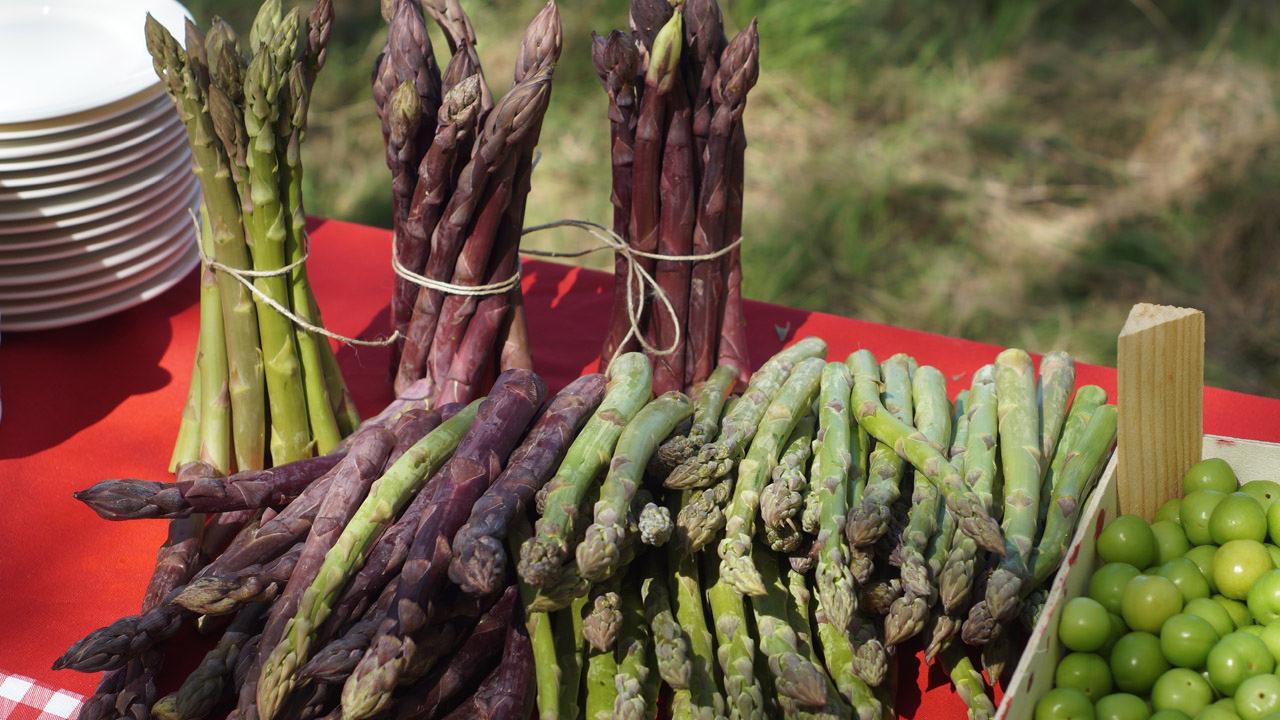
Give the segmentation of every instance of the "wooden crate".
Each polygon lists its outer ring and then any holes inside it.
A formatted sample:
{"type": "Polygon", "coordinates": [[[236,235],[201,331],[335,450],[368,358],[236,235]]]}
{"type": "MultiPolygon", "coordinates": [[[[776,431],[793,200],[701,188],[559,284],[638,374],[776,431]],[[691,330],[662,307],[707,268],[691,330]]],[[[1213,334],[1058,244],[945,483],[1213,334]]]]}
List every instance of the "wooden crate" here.
{"type": "MultiPolygon", "coordinates": [[[[1069,599],[1086,594],[1089,579],[1098,563],[1096,541],[1106,523],[1119,514],[1119,490],[1117,480],[1117,458],[1113,457],[1084,508],[1077,530],[1062,566],[1053,580],[1049,598],[1010,681],[997,713],[998,720],[1020,720],[1033,717],[1036,702],[1053,687],[1055,668],[1063,653],[1057,635],[1058,621],[1064,605],[1069,599]]],[[[1280,444],[1207,435],[1203,439],[1203,458],[1222,458],[1231,464],[1241,482],[1256,480],[1280,480],[1280,444]]],[[[1170,489],[1161,502],[1175,495],[1170,489]]]]}

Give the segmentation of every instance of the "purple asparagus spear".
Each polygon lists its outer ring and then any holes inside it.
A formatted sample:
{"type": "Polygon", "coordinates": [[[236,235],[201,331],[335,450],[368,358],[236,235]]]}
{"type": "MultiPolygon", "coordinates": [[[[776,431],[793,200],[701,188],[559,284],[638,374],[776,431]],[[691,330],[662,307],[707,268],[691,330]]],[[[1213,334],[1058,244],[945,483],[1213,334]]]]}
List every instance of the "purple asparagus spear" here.
{"type": "Polygon", "coordinates": [[[522,623],[513,623],[508,629],[503,649],[503,660],[478,687],[474,695],[446,716],[446,720],[521,720],[530,716],[534,702],[533,686],[534,670],[531,643],[522,623]]]}

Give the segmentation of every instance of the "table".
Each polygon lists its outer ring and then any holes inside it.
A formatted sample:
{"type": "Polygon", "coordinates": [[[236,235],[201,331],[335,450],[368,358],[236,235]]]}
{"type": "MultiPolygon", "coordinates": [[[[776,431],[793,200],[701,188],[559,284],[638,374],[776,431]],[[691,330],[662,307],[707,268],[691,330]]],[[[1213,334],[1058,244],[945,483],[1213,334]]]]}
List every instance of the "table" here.
{"type": "MultiPolygon", "coordinates": [[[[26,676],[41,684],[88,695],[99,676],[49,670],[52,661],[80,636],[138,608],[166,523],[155,521],[108,523],[71,498],[71,492],[110,476],[163,479],[190,376],[198,324],[195,274],[150,303],[90,324],[43,333],[6,335],[0,354],[0,381],[5,411],[0,430],[0,474],[7,494],[0,520],[0,671],[26,676]]],[[[531,342],[537,368],[553,391],[595,365],[612,298],[610,277],[602,273],[527,259],[523,281],[531,342]]],[[[904,351],[943,370],[953,395],[969,384],[971,372],[994,358],[999,349],[991,345],[749,301],[749,345],[756,364],[796,337],[815,334],[828,340],[831,359],[865,347],[881,357],[904,351]]],[[[334,221],[313,221],[313,244],[309,270],[329,328],[347,335],[382,337],[389,331],[387,305],[391,287],[389,231],[334,221]]],[[[1205,432],[1261,440],[1280,440],[1280,401],[1209,388],[1204,402],[1205,432]]],[[[904,658],[902,684],[898,708],[906,717],[964,717],[942,673],[904,658]]],[[[337,355],[362,414],[373,414],[390,399],[386,350],[343,346],[337,355]]],[[[1098,384],[1115,394],[1115,370],[1081,364],[1077,382],[1098,384]]]]}

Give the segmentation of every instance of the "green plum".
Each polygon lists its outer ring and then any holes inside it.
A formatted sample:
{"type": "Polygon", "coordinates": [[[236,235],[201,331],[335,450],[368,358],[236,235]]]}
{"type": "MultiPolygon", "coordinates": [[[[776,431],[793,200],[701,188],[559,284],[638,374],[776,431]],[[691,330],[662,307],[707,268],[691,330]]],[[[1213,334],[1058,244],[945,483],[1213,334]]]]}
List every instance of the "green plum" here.
{"type": "Polygon", "coordinates": [[[1158,633],[1165,620],[1182,611],[1183,598],[1176,585],[1165,577],[1149,575],[1140,575],[1129,582],[1124,588],[1121,605],[1121,615],[1127,625],[1135,630],[1153,633],[1158,633]]]}
{"type": "Polygon", "coordinates": [[[1220,595],[1215,595],[1210,598],[1226,610],[1236,628],[1241,628],[1253,623],[1252,618],[1245,603],[1220,595]]]}
{"type": "Polygon", "coordinates": [[[1125,693],[1113,693],[1098,700],[1094,706],[1096,720],[1148,720],[1151,711],[1147,702],[1136,695],[1125,693]]]}
{"type": "Polygon", "coordinates": [[[1214,699],[1213,687],[1198,673],[1184,668],[1174,668],[1161,675],[1152,688],[1152,696],[1153,706],[1158,710],[1177,710],[1193,717],[1210,705],[1214,699]]]}
{"type": "Polygon", "coordinates": [[[1247,494],[1254,498],[1265,510],[1269,510],[1270,506],[1280,497],[1280,483],[1268,480],[1255,480],[1244,483],[1239,487],[1239,491],[1247,494]]]}
{"type": "Polygon", "coordinates": [[[1272,543],[1280,544],[1280,508],[1280,503],[1273,503],[1267,512],[1268,535],[1272,543]]]}
{"type": "Polygon", "coordinates": [[[1220,638],[1212,625],[1202,617],[1187,613],[1181,613],[1171,617],[1165,622],[1160,631],[1161,650],[1165,658],[1176,667],[1198,669],[1203,668],[1210,651],[1220,638]]]}
{"type": "Polygon", "coordinates": [[[1123,591],[1128,582],[1142,573],[1136,567],[1127,563],[1107,563],[1096,570],[1089,580],[1088,596],[1102,604],[1109,612],[1117,614],[1121,613],[1121,602],[1123,591]]]}
{"type": "Polygon", "coordinates": [[[1185,558],[1191,560],[1196,564],[1204,578],[1209,582],[1211,593],[1216,593],[1218,589],[1213,585],[1212,572],[1212,561],[1218,546],[1210,544],[1195,546],[1184,555],[1185,558]]]}
{"type": "Polygon", "coordinates": [[[1092,700],[1096,700],[1110,693],[1112,689],[1112,680],[1107,661],[1097,654],[1076,652],[1067,655],[1061,659],[1055,671],[1055,687],[1067,687],[1079,690],[1092,700]]]}
{"type": "Polygon", "coordinates": [[[1214,584],[1222,595],[1235,600],[1245,600],[1250,589],[1261,576],[1274,568],[1269,553],[1261,542],[1248,539],[1235,539],[1222,544],[1215,553],[1212,570],[1214,577],[1214,584]]]}
{"type": "Polygon", "coordinates": [[[1212,599],[1195,599],[1187,603],[1184,608],[1184,613],[1194,615],[1207,621],[1213,628],[1216,634],[1220,637],[1224,636],[1234,631],[1236,627],[1231,615],[1225,607],[1212,599]]]}
{"type": "Polygon", "coordinates": [[[1118,640],[1130,631],[1120,616],[1113,613],[1108,613],[1109,629],[1108,636],[1104,644],[1097,652],[1105,657],[1109,657],[1111,651],[1118,640]]]}
{"type": "Polygon", "coordinates": [[[1167,710],[1158,710],[1149,717],[1148,720],[1192,720],[1192,718],[1181,711],[1165,709],[1167,710]]]}
{"type": "Polygon", "coordinates": [[[1154,521],[1168,521],[1181,524],[1181,498],[1174,497],[1165,502],[1157,511],[1154,517],[1154,521]]]}
{"type": "Polygon", "coordinates": [[[1059,623],[1058,635],[1064,646],[1073,651],[1080,652],[1096,652],[1105,645],[1111,633],[1111,623],[1106,609],[1097,601],[1087,597],[1076,597],[1067,602],[1063,608],[1059,623]]]}
{"type": "Polygon", "coordinates": [[[1233,699],[1225,703],[1219,701],[1207,707],[1195,716],[1194,720],[1241,720],[1240,716],[1236,713],[1233,699]]]}
{"type": "Polygon", "coordinates": [[[1242,682],[1234,695],[1236,709],[1242,720],[1262,720],[1273,713],[1280,712],[1280,678],[1273,674],[1264,674],[1251,677],[1242,682]]]}
{"type": "Polygon", "coordinates": [[[1213,512],[1221,501],[1227,497],[1227,493],[1208,489],[1195,491],[1184,496],[1180,513],[1182,525],[1187,538],[1193,546],[1200,545],[1212,544],[1212,537],[1209,527],[1210,520],[1213,512]]]}
{"type": "Polygon", "coordinates": [[[1272,654],[1272,655],[1280,665],[1280,623],[1275,623],[1263,627],[1261,638],[1272,654]]]}
{"type": "Polygon", "coordinates": [[[1270,555],[1273,563],[1276,567],[1280,567],[1280,546],[1270,543],[1264,543],[1264,544],[1270,555]]]}
{"type": "Polygon", "coordinates": [[[1171,560],[1160,567],[1158,574],[1174,583],[1184,598],[1184,602],[1199,598],[1208,598],[1211,594],[1211,590],[1208,580],[1203,576],[1195,562],[1185,557],[1179,557],[1171,560]]]}
{"type": "Polygon", "coordinates": [[[1098,555],[1106,562],[1123,562],[1142,568],[1152,565],[1157,559],[1156,538],[1149,525],[1141,517],[1134,515],[1121,515],[1107,524],[1096,543],[1098,555]]]}
{"type": "Polygon", "coordinates": [[[1192,548],[1180,524],[1167,520],[1159,520],[1151,524],[1151,530],[1156,539],[1157,549],[1157,564],[1163,564],[1173,559],[1183,556],[1192,548]]]}
{"type": "Polygon", "coordinates": [[[1170,666],[1161,651],[1159,639],[1155,635],[1144,632],[1130,632],[1119,639],[1111,651],[1109,662],[1114,685],[1123,691],[1141,695],[1148,693],[1155,682],[1170,666]]]}
{"type": "Polygon", "coordinates": [[[1220,639],[1210,652],[1206,664],[1210,681],[1215,689],[1223,695],[1232,696],[1244,680],[1253,676],[1273,672],[1276,662],[1264,642],[1259,638],[1251,634],[1237,631],[1220,639]]]}
{"type": "Polygon", "coordinates": [[[1233,540],[1254,540],[1260,542],[1266,539],[1268,526],[1266,515],[1261,505],[1252,496],[1242,493],[1232,493],[1218,503],[1214,509],[1209,521],[1209,531],[1214,543],[1221,545],[1233,540]]]}
{"type": "Polygon", "coordinates": [[[1095,716],[1092,704],[1086,696],[1077,690],[1066,688],[1055,688],[1044,695],[1036,705],[1034,716],[1034,720],[1093,720],[1095,716]]]}
{"type": "Polygon", "coordinates": [[[1259,578],[1247,592],[1247,606],[1255,622],[1265,625],[1280,621],[1280,570],[1270,570],[1259,578]]]}
{"type": "Polygon", "coordinates": [[[1239,485],[1235,472],[1227,462],[1221,459],[1214,458],[1204,460],[1194,465],[1184,474],[1183,483],[1183,497],[1193,492],[1206,489],[1210,489],[1225,493],[1235,492],[1239,485]]]}

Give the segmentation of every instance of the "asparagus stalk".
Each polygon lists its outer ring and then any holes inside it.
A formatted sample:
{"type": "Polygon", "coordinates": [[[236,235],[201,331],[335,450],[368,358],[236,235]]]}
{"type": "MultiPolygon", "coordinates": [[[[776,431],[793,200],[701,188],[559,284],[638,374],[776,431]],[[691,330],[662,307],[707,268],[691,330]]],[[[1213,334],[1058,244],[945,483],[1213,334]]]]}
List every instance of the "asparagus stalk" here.
{"type": "Polygon", "coordinates": [[[473,507],[467,522],[455,535],[452,542],[453,554],[449,570],[450,578],[467,592],[474,594],[488,594],[498,590],[505,577],[507,562],[503,541],[510,523],[529,505],[534,495],[544,484],[589,416],[601,402],[605,391],[604,375],[591,374],[579,378],[567,386],[553,399],[519,448],[513,453],[505,469],[473,507]]]}
{"type": "Polygon", "coordinates": [[[772,473],[772,481],[761,493],[761,516],[765,525],[764,530],[770,547],[773,551],[788,553],[799,549],[802,539],[799,517],[804,509],[809,487],[808,465],[812,456],[817,419],[813,413],[807,413],[801,419],[792,433],[778,462],[772,473]]]}
{"type": "MultiPolygon", "coordinates": [[[[200,274],[200,328],[197,353],[195,362],[199,373],[199,459],[224,472],[229,471],[231,464],[230,402],[227,385],[228,372],[225,340],[223,333],[222,312],[216,275],[212,268],[202,267],[200,274]]],[[[211,225],[207,207],[202,206],[200,211],[201,223],[201,246],[206,255],[212,256],[214,251],[211,225]]]]}
{"type": "MultiPolygon", "coordinates": [[[[619,694],[614,682],[618,671],[616,656],[613,649],[602,651],[589,647],[587,653],[585,677],[585,700],[583,708],[584,715],[587,720],[611,720],[613,716],[613,708],[619,694]]],[[[541,718],[548,720],[561,717],[553,712],[549,717],[546,713],[541,713],[541,718]]]]}
{"type": "Polygon", "coordinates": [[[737,370],[728,366],[720,366],[715,369],[706,380],[699,385],[694,395],[694,408],[692,422],[687,432],[669,438],[658,448],[655,459],[667,474],[676,467],[690,458],[704,445],[714,440],[720,431],[720,420],[726,402],[736,383],[737,370]]]}
{"type": "MultiPolygon", "coordinates": [[[[903,585],[908,594],[924,598],[930,603],[935,592],[933,581],[925,556],[930,541],[938,531],[941,512],[940,494],[933,484],[916,482],[914,489],[911,508],[900,554],[903,585]]],[[[942,452],[951,438],[951,410],[946,395],[945,380],[936,368],[925,366],[914,373],[912,378],[916,425],[920,433],[933,449],[942,452]]],[[[889,631],[890,624],[886,622],[886,635],[897,635],[889,631]]]]}
{"type": "Polygon", "coordinates": [[[754,720],[765,717],[764,693],[761,684],[755,673],[756,643],[748,623],[744,598],[728,581],[720,577],[720,565],[709,557],[703,568],[707,581],[706,596],[713,620],[717,647],[717,658],[722,674],[726,703],[731,717],[754,720]]]}
{"type": "Polygon", "coordinates": [[[463,523],[471,507],[493,480],[521,438],[542,400],[546,387],[538,376],[527,370],[514,370],[501,374],[487,398],[481,403],[474,422],[439,476],[430,507],[420,523],[399,579],[396,599],[387,618],[361,662],[344,685],[342,696],[343,716],[350,718],[368,717],[384,709],[392,691],[420,651],[419,641],[426,639],[420,634],[431,625],[432,611],[445,580],[449,559],[448,542],[463,523]]]}
{"type": "Polygon", "coordinates": [[[475,718],[486,720],[521,720],[528,717],[533,706],[534,697],[533,690],[535,670],[530,638],[522,627],[514,625],[508,628],[502,654],[503,660],[480,685],[473,696],[445,716],[447,720],[468,720],[475,718]]]}
{"type": "Polygon", "coordinates": [[[622,622],[620,578],[614,577],[592,586],[588,602],[584,605],[586,614],[582,621],[582,635],[592,649],[598,651],[613,650],[622,622]]]}
{"type": "Polygon", "coordinates": [[[293,572],[304,547],[299,543],[282,555],[269,561],[248,566],[228,574],[206,575],[195,579],[175,593],[172,602],[194,613],[209,616],[226,615],[237,611],[250,604],[274,600],[285,586],[293,572]]]}
{"type": "MultiPolygon", "coordinates": [[[[831,672],[824,675],[827,699],[823,707],[815,709],[804,708],[799,710],[799,717],[818,719],[856,717],[860,720],[870,720],[881,716],[880,704],[868,688],[855,676],[850,673],[839,679],[831,672]],[[851,692],[858,700],[850,706],[843,697],[844,692],[851,692]]],[[[823,660],[819,657],[818,648],[819,638],[814,636],[810,618],[811,594],[803,574],[793,570],[787,573],[787,585],[789,596],[788,615],[796,633],[798,646],[801,654],[808,657],[818,668],[823,667],[823,660]]]]}
{"type": "MultiPolygon", "coordinates": [[[[818,639],[822,650],[822,657],[829,675],[841,695],[851,704],[860,720],[869,720],[880,716],[879,703],[874,697],[869,686],[855,670],[855,655],[849,634],[841,627],[831,622],[819,598],[814,606],[814,618],[817,624],[818,639]]],[[[793,572],[789,586],[797,604],[796,616],[807,624],[810,593],[802,575],[793,572]]]]}
{"type": "MultiPolygon", "coordinates": [[[[529,605],[537,590],[517,576],[517,585],[524,611],[526,633],[530,639],[535,675],[534,683],[538,716],[539,720],[554,720],[559,717],[560,704],[561,670],[557,656],[555,639],[549,613],[530,610],[529,605]]],[[[517,515],[513,521],[506,541],[514,554],[532,534],[532,528],[524,516],[517,515]]]]}
{"type": "Polygon", "coordinates": [[[303,593],[297,613],[286,623],[280,642],[266,652],[257,690],[259,714],[265,720],[270,719],[297,682],[296,670],[309,657],[315,629],[322,625],[350,576],[362,565],[365,553],[378,534],[389,525],[431,474],[444,463],[476,416],[479,400],[442,424],[420,441],[390,467],[374,485],[325,557],[324,561],[315,578],[303,593]]]}
{"type": "MultiPolygon", "coordinates": [[[[856,547],[872,545],[888,531],[890,509],[901,495],[901,485],[906,466],[891,445],[876,441],[870,455],[867,486],[861,503],[851,512],[846,530],[849,542],[856,547]]],[[[911,398],[911,372],[906,354],[897,354],[885,360],[880,366],[883,379],[882,401],[888,412],[908,426],[913,424],[913,410],[911,398]]]]}
{"type": "Polygon", "coordinates": [[[726,516],[725,535],[718,547],[721,563],[721,581],[727,581],[741,594],[757,596],[766,592],[751,556],[751,550],[755,519],[759,504],[759,495],[778,460],[782,444],[790,434],[801,417],[812,404],[817,394],[826,363],[817,357],[800,362],[767,408],[749,451],[740,464],[732,501],[726,516]]]}
{"type": "Polygon", "coordinates": [[[668,586],[669,571],[663,558],[658,553],[650,553],[645,556],[641,591],[645,616],[653,639],[658,674],[667,685],[678,690],[688,690],[692,674],[692,660],[688,643],[676,618],[668,586]]]}
{"type": "Polygon", "coordinates": [[[766,550],[755,553],[755,562],[760,571],[766,592],[752,598],[751,603],[760,640],[760,650],[767,660],[768,666],[778,692],[802,706],[821,707],[827,703],[827,679],[821,668],[810,659],[807,653],[801,654],[796,632],[788,610],[791,600],[781,575],[776,556],[766,550]]]}
{"type": "Polygon", "coordinates": [[[298,671],[299,677],[306,680],[334,684],[341,683],[350,674],[368,646],[394,596],[394,584],[388,584],[361,613],[349,616],[355,620],[343,627],[341,631],[329,634],[331,638],[298,671]]]}
{"type": "MultiPolygon", "coordinates": [[[[683,80],[677,73],[672,90],[669,94],[666,138],[662,153],[659,187],[661,197],[657,247],[660,254],[670,256],[688,256],[692,250],[692,238],[696,217],[696,179],[693,155],[692,114],[683,80]]],[[[690,265],[684,261],[658,260],[655,266],[655,280],[669,300],[673,313],[669,314],[664,308],[655,308],[651,314],[650,331],[654,346],[660,349],[674,348],[671,353],[655,357],[655,393],[684,388],[690,280],[690,265]]]]}
{"type": "MultiPolygon", "coordinates": [[[[683,30],[683,12],[668,12],[669,17],[653,37],[644,78],[644,89],[640,98],[636,121],[633,167],[631,209],[628,239],[634,249],[654,254],[658,248],[658,230],[660,219],[660,184],[663,144],[666,135],[667,99],[675,85],[682,46],[683,30]]],[[[641,258],[636,261],[644,271],[652,272],[656,263],[651,259],[641,258]]]]}
{"type": "Polygon", "coordinates": [[[666,544],[670,539],[674,531],[674,525],[669,510],[664,506],[649,502],[641,510],[638,517],[638,530],[641,543],[653,547],[659,547],[666,544]]]}
{"type": "MultiPolygon", "coordinates": [[[[697,558],[679,551],[672,545],[666,556],[671,573],[672,599],[675,615],[687,647],[689,658],[689,693],[685,696],[677,695],[672,709],[680,717],[706,718],[722,717],[725,712],[724,698],[714,669],[715,663],[714,639],[708,627],[697,558]]],[[[676,506],[682,501],[674,500],[676,506]]]]}
{"type": "Polygon", "coordinates": [[[770,402],[798,364],[807,359],[822,356],[826,351],[826,343],[819,338],[807,337],[774,355],[754,374],[741,398],[722,418],[720,436],[713,442],[700,448],[697,454],[676,468],[663,484],[672,489],[704,488],[729,475],[743,456],[752,440],[770,402]]]}
{"type": "Polygon", "coordinates": [[[633,578],[626,582],[622,592],[622,621],[616,652],[618,659],[617,674],[614,679],[617,694],[613,708],[613,717],[618,720],[644,720],[654,716],[657,702],[657,689],[650,677],[658,679],[650,629],[645,619],[645,612],[640,590],[633,578]]]}
{"type": "MultiPolygon", "coordinates": [[[[996,472],[997,412],[994,379],[994,366],[988,365],[975,372],[968,398],[966,414],[968,428],[963,456],[966,482],[978,496],[985,509],[990,512],[992,505],[993,483],[996,472]]],[[[938,583],[943,607],[949,613],[958,613],[969,597],[974,580],[977,545],[970,537],[962,536],[956,538],[938,576],[938,583]]]]}
{"type": "Polygon", "coordinates": [[[871,615],[882,616],[888,614],[891,604],[903,594],[903,589],[899,578],[894,577],[875,580],[861,586],[859,597],[859,610],[871,615]]]}
{"type": "Polygon", "coordinates": [[[987,684],[981,675],[974,667],[971,661],[960,646],[953,645],[941,655],[944,667],[954,686],[956,691],[966,706],[968,720],[988,720],[994,717],[996,708],[987,693],[987,684]]]}
{"type": "Polygon", "coordinates": [[[817,548],[816,583],[819,602],[837,628],[849,627],[856,605],[854,582],[848,566],[849,557],[843,530],[848,507],[852,441],[849,402],[852,380],[848,367],[841,363],[828,363],[822,372],[818,417],[819,422],[812,479],[818,494],[820,513],[816,543],[817,548]]]}
{"type": "Polygon", "coordinates": [[[188,385],[188,394],[181,417],[178,432],[168,468],[170,472],[175,472],[180,465],[198,460],[201,441],[200,435],[201,429],[200,421],[201,405],[201,368],[197,361],[192,368],[192,375],[188,385]]]}
{"type": "MultiPolygon", "coordinates": [[[[1054,457],[1067,415],[1070,398],[1075,381],[1075,368],[1073,359],[1066,352],[1051,352],[1041,358],[1039,392],[1042,472],[1047,472],[1048,467],[1047,463],[1054,457]]],[[[1042,496],[1046,496],[1052,489],[1045,487],[1042,491],[1042,496]]]]}
{"type": "Polygon", "coordinates": [[[582,500],[598,473],[608,463],[625,425],[636,415],[648,400],[651,390],[651,369],[643,355],[630,353],[621,356],[610,366],[608,387],[603,401],[571,446],[555,477],[547,485],[548,492],[545,511],[537,523],[535,536],[521,547],[519,573],[523,579],[538,588],[549,588],[560,573],[560,568],[569,557],[569,532],[582,500]]]}
{"type": "Polygon", "coordinates": [[[210,715],[220,699],[234,668],[247,641],[259,632],[266,609],[265,604],[255,603],[242,608],[220,638],[217,645],[208,653],[174,693],[161,699],[153,709],[153,714],[162,719],[200,720],[210,715]],[[171,708],[168,713],[161,708],[171,708]]]}
{"type": "MultiPolygon", "coordinates": [[[[176,106],[187,131],[197,177],[201,182],[204,205],[208,208],[215,259],[222,264],[238,269],[250,269],[250,261],[241,221],[240,200],[229,172],[228,162],[220,150],[205,95],[192,75],[183,49],[162,25],[149,16],[146,25],[146,39],[156,72],[176,106]]],[[[241,470],[260,469],[264,464],[265,402],[264,373],[258,337],[257,311],[249,291],[230,275],[220,272],[218,280],[228,362],[228,388],[231,406],[233,446],[237,468],[241,470]]]]}
{"type": "Polygon", "coordinates": [[[1011,349],[998,354],[996,361],[996,378],[1000,447],[1004,484],[1004,515],[1002,525],[1006,546],[1003,558],[988,580],[985,596],[988,609],[996,621],[1012,618],[1023,584],[1031,578],[1030,559],[1038,528],[1041,481],[1041,445],[1039,431],[1039,413],[1036,403],[1036,380],[1031,359],[1023,350],[1011,349]]]}
{"type": "MultiPolygon", "coordinates": [[[[727,267],[725,296],[720,335],[719,361],[742,367],[749,367],[746,333],[746,320],[741,289],[742,283],[741,248],[737,245],[724,259],[727,267]]],[[[728,191],[725,218],[725,244],[731,246],[741,238],[743,205],[746,138],[741,118],[734,123],[727,176],[728,191]]],[[[746,89],[753,85],[758,74],[758,38],[755,19],[740,35],[748,35],[750,55],[739,67],[750,76],[747,80],[738,75],[728,81],[732,86],[743,87],[741,104],[745,105],[746,89]]],[[[715,96],[718,102],[730,102],[722,99],[731,91],[725,91],[715,96]]],[[[715,88],[719,89],[719,73],[715,88]]]]}
{"type": "Polygon", "coordinates": [[[682,392],[671,391],[650,402],[638,412],[622,431],[594,510],[594,521],[576,549],[577,566],[582,577],[592,581],[600,581],[614,574],[620,568],[621,546],[625,533],[625,515],[643,478],[644,471],[659,442],[692,413],[692,403],[682,392]]]}
{"type": "Polygon", "coordinates": [[[942,493],[951,512],[956,515],[959,529],[977,541],[979,546],[998,554],[1004,552],[1003,536],[998,525],[982,508],[977,496],[969,489],[960,473],[946,459],[942,452],[931,445],[923,435],[889,413],[880,401],[878,383],[879,369],[870,353],[864,350],[853,354],[847,361],[853,371],[855,416],[861,426],[880,442],[893,445],[899,456],[911,463],[929,483],[934,484],[942,493]]]}
{"type": "MultiPolygon", "coordinates": [[[[1087,385],[1078,388],[1063,426],[1060,440],[1057,447],[1069,451],[1075,447],[1094,413],[1106,403],[1107,395],[1103,389],[1095,385],[1087,385]]],[[[1056,452],[1051,456],[1044,456],[1050,460],[1041,492],[1047,492],[1051,496],[1062,474],[1063,466],[1070,455],[1062,452],[1056,452]]]]}

